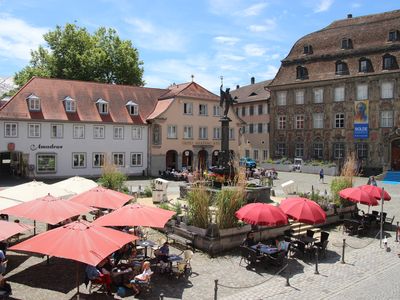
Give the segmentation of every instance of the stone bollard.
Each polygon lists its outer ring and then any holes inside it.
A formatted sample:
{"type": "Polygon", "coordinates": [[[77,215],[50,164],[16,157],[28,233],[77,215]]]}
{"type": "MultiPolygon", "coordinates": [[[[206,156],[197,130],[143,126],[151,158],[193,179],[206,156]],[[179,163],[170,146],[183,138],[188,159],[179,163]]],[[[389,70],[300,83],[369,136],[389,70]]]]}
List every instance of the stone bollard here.
{"type": "Polygon", "coordinates": [[[343,243],[342,254],[342,258],[341,263],[344,264],[345,264],[344,255],[345,257],[345,251],[346,239],[343,239],[343,243]]]}
{"type": "Polygon", "coordinates": [[[159,299],[162,300],[164,299],[164,293],[162,292],[161,291],[159,299]]]}

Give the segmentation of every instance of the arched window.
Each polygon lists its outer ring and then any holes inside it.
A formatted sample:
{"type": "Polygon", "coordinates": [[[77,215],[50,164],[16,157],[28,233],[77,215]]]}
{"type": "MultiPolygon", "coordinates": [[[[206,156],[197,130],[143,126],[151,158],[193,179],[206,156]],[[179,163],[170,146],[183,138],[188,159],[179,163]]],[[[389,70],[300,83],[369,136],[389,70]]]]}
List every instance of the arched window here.
{"type": "Polygon", "coordinates": [[[349,73],[348,67],[346,63],[342,61],[338,61],[336,62],[335,73],[337,75],[348,75],[349,73]]]}
{"type": "Polygon", "coordinates": [[[364,57],[359,59],[359,72],[363,72],[365,73],[369,72],[373,72],[373,68],[372,64],[370,60],[364,57]]]}
{"type": "Polygon", "coordinates": [[[388,54],[384,54],[382,58],[382,69],[385,70],[389,70],[398,69],[398,66],[397,61],[395,56],[388,54]]]}
{"type": "Polygon", "coordinates": [[[308,71],[306,67],[302,66],[297,66],[296,71],[296,79],[300,79],[305,80],[303,79],[308,79],[308,71]]]}

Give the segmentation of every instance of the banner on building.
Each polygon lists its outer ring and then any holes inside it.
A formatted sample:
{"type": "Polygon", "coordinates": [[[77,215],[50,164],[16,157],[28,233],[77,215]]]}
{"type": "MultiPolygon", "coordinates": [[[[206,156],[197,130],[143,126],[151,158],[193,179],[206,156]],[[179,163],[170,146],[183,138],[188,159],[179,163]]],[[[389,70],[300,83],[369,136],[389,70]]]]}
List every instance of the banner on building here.
{"type": "Polygon", "coordinates": [[[368,100],[365,100],[361,101],[355,101],[354,126],[354,135],[353,135],[355,139],[367,139],[369,135],[369,119],[368,121],[369,109],[368,100]]]}

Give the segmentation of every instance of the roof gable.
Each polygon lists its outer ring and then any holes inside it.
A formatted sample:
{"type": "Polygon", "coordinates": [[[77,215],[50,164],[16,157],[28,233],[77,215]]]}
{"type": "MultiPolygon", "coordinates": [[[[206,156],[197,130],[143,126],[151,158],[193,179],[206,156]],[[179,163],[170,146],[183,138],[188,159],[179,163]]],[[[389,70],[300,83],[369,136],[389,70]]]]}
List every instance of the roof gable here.
{"type": "Polygon", "coordinates": [[[201,99],[206,100],[214,100],[219,101],[219,96],[209,91],[198,84],[194,82],[189,82],[191,83],[187,83],[175,85],[170,86],[168,92],[160,97],[160,100],[164,99],[180,97],[193,98],[201,99]]]}

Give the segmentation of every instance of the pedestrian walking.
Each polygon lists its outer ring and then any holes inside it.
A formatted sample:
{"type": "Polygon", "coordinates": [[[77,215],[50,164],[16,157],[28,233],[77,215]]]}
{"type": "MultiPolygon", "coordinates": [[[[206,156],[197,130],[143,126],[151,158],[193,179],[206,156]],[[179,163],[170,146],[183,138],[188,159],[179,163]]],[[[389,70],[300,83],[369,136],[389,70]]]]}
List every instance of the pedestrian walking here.
{"type": "Polygon", "coordinates": [[[370,176],[368,180],[367,185],[370,185],[377,186],[377,183],[374,177],[375,176],[370,176]]]}
{"type": "Polygon", "coordinates": [[[320,179],[319,177],[320,182],[324,183],[324,171],[321,167],[321,169],[319,173],[320,179]]]}

